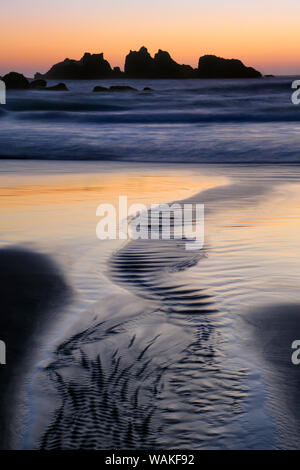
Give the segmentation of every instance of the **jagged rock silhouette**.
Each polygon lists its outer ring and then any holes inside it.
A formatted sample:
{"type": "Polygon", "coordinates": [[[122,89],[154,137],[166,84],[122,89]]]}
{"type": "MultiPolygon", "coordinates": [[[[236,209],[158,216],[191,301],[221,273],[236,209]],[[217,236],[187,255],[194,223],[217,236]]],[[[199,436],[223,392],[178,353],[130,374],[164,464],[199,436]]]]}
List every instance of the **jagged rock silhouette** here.
{"type": "Polygon", "coordinates": [[[67,58],[62,62],[60,62],[52,66],[50,70],[44,75],[37,73],[35,76],[36,79],[40,78],[53,79],[94,79],[112,77],[119,72],[112,69],[108,61],[104,59],[103,53],[95,54],[85,53],[79,61],[67,58]]]}
{"type": "Polygon", "coordinates": [[[246,67],[240,60],[232,59],[226,59],[214,56],[215,55],[207,55],[200,57],[197,72],[198,78],[259,78],[263,75],[252,67],[246,67]]]}
{"type": "Polygon", "coordinates": [[[185,65],[181,65],[175,62],[167,51],[158,50],[153,59],[144,45],[139,51],[132,51],[126,56],[125,65],[125,74],[133,78],[193,78],[195,75],[195,71],[191,66],[185,65]]]}
{"type": "Polygon", "coordinates": [[[27,89],[29,86],[29,82],[25,76],[19,73],[15,72],[11,72],[7,74],[1,79],[3,80],[5,84],[7,89],[27,89]]]}
{"type": "Polygon", "coordinates": [[[159,49],[157,53],[152,57],[146,47],[142,46],[138,51],[130,51],[125,60],[124,72],[118,67],[112,68],[108,61],[104,59],[103,53],[95,54],[85,53],[79,61],[67,58],[62,62],[53,65],[47,73],[43,75],[39,73],[34,74],[36,79],[46,78],[47,79],[90,79],[113,78],[120,78],[124,77],[131,78],[175,79],[194,78],[258,78],[262,76],[260,72],[251,67],[245,66],[240,60],[234,59],[226,59],[210,55],[205,55],[199,58],[198,68],[195,69],[189,65],[179,64],[172,58],[169,52],[159,49]]]}

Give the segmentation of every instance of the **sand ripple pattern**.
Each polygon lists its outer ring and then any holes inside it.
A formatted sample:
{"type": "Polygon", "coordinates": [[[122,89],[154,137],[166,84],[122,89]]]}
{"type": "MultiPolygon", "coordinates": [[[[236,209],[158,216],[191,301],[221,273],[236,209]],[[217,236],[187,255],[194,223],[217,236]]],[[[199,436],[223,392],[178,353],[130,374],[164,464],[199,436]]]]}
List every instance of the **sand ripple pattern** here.
{"type": "Polygon", "coordinates": [[[186,251],[182,240],[139,240],[130,242],[113,256],[108,265],[108,276],[116,284],[126,290],[129,294],[118,294],[105,305],[95,305],[85,320],[90,326],[80,330],[57,348],[51,360],[40,372],[38,382],[53,396],[50,423],[39,428],[38,446],[43,449],[91,449],[172,448],[185,449],[242,447],[245,431],[240,427],[239,418],[244,408],[244,401],[247,391],[244,379],[247,371],[225,356],[224,345],[228,340],[227,333],[230,323],[225,312],[219,312],[213,295],[202,288],[200,278],[198,286],[189,282],[188,269],[198,263],[206,254],[206,249],[195,251],[186,251]]]}

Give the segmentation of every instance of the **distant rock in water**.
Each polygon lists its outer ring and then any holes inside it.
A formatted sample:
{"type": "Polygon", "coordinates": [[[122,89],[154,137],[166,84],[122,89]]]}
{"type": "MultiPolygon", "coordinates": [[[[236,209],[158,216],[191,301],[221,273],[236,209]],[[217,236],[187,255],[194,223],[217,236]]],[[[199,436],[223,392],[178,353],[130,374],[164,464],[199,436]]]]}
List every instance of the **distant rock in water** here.
{"type": "Polygon", "coordinates": [[[109,90],[109,88],[101,86],[96,86],[95,88],[94,86],[93,92],[108,92],[109,90]]]}
{"type": "Polygon", "coordinates": [[[168,52],[160,50],[155,54],[153,59],[145,47],[141,47],[139,51],[132,51],[126,56],[125,65],[125,73],[128,77],[135,78],[195,78],[195,71],[191,66],[178,64],[173,60],[168,52]]]}
{"type": "Polygon", "coordinates": [[[109,62],[104,59],[103,54],[104,53],[96,54],[85,53],[83,57],[78,61],[71,59],[66,59],[62,62],[56,64],[44,75],[37,73],[34,78],[59,79],[95,79],[117,76],[119,72],[112,70],[109,62]]]}
{"type": "Polygon", "coordinates": [[[234,59],[226,59],[222,58],[212,55],[207,55],[200,57],[197,72],[197,78],[258,78],[262,77],[260,72],[251,67],[246,67],[240,60],[234,59]]]}
{"type": "Polygon", "coordinates": [[[124,85],[113,85],[115,86],[110,86],[109,88],[101,86],[98,86],[94,87],[93,92],[110,92],[129,91],[137,91],[136,89],[130,86],[124,85]]]}
{"type": "Polygon", "coordinates": [[[44,88],[48,85],[47,84],[46,80],[42,79],[35,79],[29,84],[29,88],[32,89],[46,89],[44,88]]]}
{"type": "Polygon", "coordinates": [[[50,91],[69,91],[67,87],[64,83],[59,83],[59,84],[49,87],[45,88],[45,90],[50,91]]]}
{"type": "Polygon", "coordinates": [[[21,74],[15,72],[11,72],[7,74],[1,79],[5,82],[5,84],[7,89],[25,89],[29,88],[29,82],[25,76],[21,74]]]}
{"type": "Polygon", "coordinates": [[[116,85],[114,86],[110,86],[109,90],[112,91],[136,91],[138,90],[130,86],[124,85],[120,85],[116,86],[116,85]]]}

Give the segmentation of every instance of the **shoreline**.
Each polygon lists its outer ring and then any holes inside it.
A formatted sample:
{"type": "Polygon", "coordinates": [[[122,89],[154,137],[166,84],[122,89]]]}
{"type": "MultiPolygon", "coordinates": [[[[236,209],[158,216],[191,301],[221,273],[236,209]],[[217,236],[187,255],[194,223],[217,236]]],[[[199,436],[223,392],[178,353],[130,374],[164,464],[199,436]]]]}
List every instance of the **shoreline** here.
{"type": "MultiPolygon", "coordinates": [[[[17,401],[19,405],[15,405],[16,413],[19,414],[17,420],[13,420],[16,427],[12,432],[14,436],[11,438],[6,436],[6,443],[4,443],[4,448],[14,446],[22,448],[22,444],[23,438],[21,438],[22,434],[25,433],[24,438],[26,443],[28,438],[27,436],[27,425],[24,424],[27,422],[26,414],[27,404],[25,407],[24,398],[26,393],[27,399],[32,396],[31,383],[35,376],[39,374],[39,368],[44,368],[50,359],[52,353],[59,344],[59,336],[61,341],[64,336],[68,334],[68,329],[76,326],[76,324],[80,319],[84,312],[90,308],[89,304],[91,300],[89,291],[84,295],[80,293],[80,298],[76,299],[80,285],[78,285],[78,280],[82,283],[81,279],[83,276],[82,269],[79,265],[79,279],[76,280],[77,274],[75,267],[71,267],[72,275],[70,278],[70,266],[64,264],[66,260],[60,259],[59,254],[54,252],[54,248],[47,247],[48,242],[46,243],[42,240],[38,243],[30,237],[30,245],[26,249],[26,242],[25,244],[25,248],[22,247],[22,241],[15,249],[21,251],[27,249],[27,251],[41,248],[43,252],[50,252],[51,256],[50,261],[57,259],[60,263],[62,261],[61,268],[66,271],[66,274],[71,286],[74,291],[75,297],[67,306],[55,313],[56,317],[59,313],[61,317],[54,320],[48,320],[47,323],[51,322],[50,327],[50,334],[45,324],[45,320],[49,315],[48,310],[39,312],[39,320],[41,323],[40,329],[44,331],[47,330],[47,334],[44,336],[39,329],[39,333],[33,334],[33,329],[28,334],[34,341],[36,347],[30,346],[29,357],[25,359],[22,353],[22,360],[17,366],[19,371],[23,367],[22,372],[22,376],[19,372],[13,383],[13,391],[12,396],[15,397],[16,387],[18,388],[17,394],[18,396],[17,401]],[[53,335],[54,331],[58,326],[60,330],[59,334],[53,335]],[[24,379],[27,383],[30,378],[30,384],[26,385],[26,389],[29,386],[29,390],[24,390],[25,383],[24,379]],[[9,445],[7,443],[7,439],[11,441],[9,445]],[[25,431],[21,431],[23,427],[25,431]],[[16,435],[20,432],[19,436],[16,435]],[[26,362],[25,370],[24,367],[26,362]]],[[[59,184],[60,178],[64,177],[64,184],[66,185],[65,176],[64,176],[66,169],[62,167],[63,172],[59,178],[60,172],[56,175],[42,176],[38,173],[35,175],[20,175],[20,180],[16,181],[14,172],[12,175],[12,179],[8,187],[3,188],[8,201],[11,204],[10,198],[8,194],[8,190],[11,184],[13,185],[11,188],[13,197],[18,201],[18,191],[16,191],[17,186],[25,183],[27,179],[33,183],[31,191],[22,192],[20,193],[20,197],[22,197],[22,204],[25,204],[26,210],[28,210],[27,204],[31,204],[31,192],[32,192],[33,203],[36,205],[35,187],[34,183],[38,183],[39,203],[47,204],[48,198],[47,193],[51,187],[51,192],[55,192],[55,186],[45,187],[45,196],[43,196],[42,188],[44,183],[48,184],[49,178],[53,180],[53,183],[59,184]],[[43,202],[46,195],[47,199],[43,202]]],[[[118,241],[110,246],[105,245],[105,257],[113,253],[117,246],[121,246],[123,243],[118,241]]],[[[76,198],[76,187],[77,183],[76,172],[73,177],[70,176],[72,183],[72,189],[76,198]]],[[[103,282],[103,289],[106,284],[107,290],[114,292],[114,290],[119,291],[118,287],[109,286],[110,280],[107,283],[103,282]]],[[[110,173],[118,172],[119,165],[116,163],[116,169],[109,169],[110,173]]],[[[11,359],[9,358],[7,367],[9,367],[8,372],[12,374],[11,367],[11,359]]],[[[173,197],[166,193],[162,200],[165,201],[173,197]]],[[[13,346],[13,342],[11,336],[7,344],[11,347],[13,346]]],[[[9,244],[8,247],[0,249],[3,251],[12,249],[9,244]]],[[[86,268],[86,278],[91,276],[88,272],[88,268],[86,268]]],[[[74,166],[72,170],[70,167],[67,171],[74,172],[74,166]]],[[[77,176],[81,179],[82,177],[79,172],[77,176]]],[[[176,193],[180,192],[180,189],[176,188],[176,193]]],[[[94,282],[98,280],[94,275],[94,282]]],[[[13,330],[11,330],[10,335],[13,335],[13,330]]],[[[47,167],[49,166],[48,162],[45,162],[47,167]]],[[[93,260],[92,251],[90,255],[93,260]]],[[[6,182],[9,181],[6,175],[6,182]]],[[[120,166],[124,169],[124,164],[120,166]]],[[[34,252],[31,256],[36,256],[34,252]]],[[[104,268],[103,275],[106,273],[104,268]]],[[[92,270],[94,267],[92,264],[91,266],[92,270]]],[[[96,249],[95,257],[98,250],[96,249]]],[[[20,341],[20,349],[22,344],[20,341]]],[[[8,426],[12,426],[10,422],[8,426]]],[[[88,169],[83,170],[88,172],[88,169]]],[[[30,422],[32,418],[30,415],[30,422]]],[[[67,195],[68,191],[66,187],[67,195]]],[[[103,185],[103,180],[101,184],[103,185]]],[[[181,192],[186,190],[181,190],[181,192]]],[[[97,277],[101,274],[99,273],[97,277]]]]}
{"type": "MultiPolygon", "coordinates": [[[[38,219],[49,202],[60,226],[60,212],[67,227],[66,208],[79,215],[77,232],[68,228],[63,234],[70,248],[66,253],[66,243],[50,243],[49,233],[36,234],[37,240],[62,261],[77,296],[77,300],[64,310],[65,324],[47,343],[47,350],[31,374],[29,388],[31,422],[20,445],[29,449],[39,447],[40,438],[44,435],[43,448],[56,448],[55,434],[59,436],[66,448],[78,448],[84,444],[72,435],[67,423],[70,416],[81,416],[80,408],[85,408],[86,421],[96,432],[92,437],[105,446],[108,422],[114,435],[109,437],[123,448],[134,448],[133,434],[141,445],[153,446],[155,433],[157,448],[165,448],[176,441],[178,448],[221,448],[225,445],[240,448],[248,444],[250,448],[258,448],[257,439],[271,447],[273,428],[268,420],[268,397],[263,381],[259,379],[250,357],[238,356],[245,332],[236,325],[237,295],[245,296],[245,305],[253,298],[251,285],[260,272],[247,276],[247,268],[257,254],[255,238],[261,236],[258,227],[251,237],[254,228],[241,223],[240,218],[257,218],[261,212],[263,218],[278,206],[285,208],[285,200],[278,199],[284,194],[291,206],[298,193],[291,193],[300,177],[287,166],[284,172],[276,166],[270,171],[268,166],[258,176],[255,170],[227,165],[205,169],[206,165],[195,165],[199,171],[177,172],[182,166],[162,165],[141,165],[109,164],[72,162],[68,165],[28,162],[25,173],[16,179],[17,162],[11,164],[11,181],[6,175],[6,198],[13,210],[9,209],[10,218],[21,202],[27,210],[38,211],[38,219]],[[110,246],[91,245],[90,233],[95,224],[95,202],[111,197],[117,189],[123,193],[131,188],[134,198],[151,201],[154,195],[165,201],[204,202],[206,206],[207,241],[200,263],[192,263],[177,252],[181,247],[160,246],[160,242],[148,246],[130,241],[122,246],[118,243],[110,246]],[[101,368],[107,379],[117,367],[113,381],[107,385],[112,401],[98,396],[98,353],[101,357],[101,368]],[[47,427],[61,399],[65,399],[64,416],[46,437],[47,427]],[[227,434],[207,434],[211,420],[217,423],[219,418],[225,421],[227,434]],[[226,224],[230,239],[236,240],[236,249],[226,246],[226,230],[219,240],[215,228],[226,224]],[[123,419],[124,427],[111,426],[111,416],[125,416],[122,401],[127,404],[129,420],[123,419]],[[245,273],[244,284],[236,290],[236,265],[242,264],[245,273]],[[106,279],[108,263],[114,270],[113,277],[125,281],[116,286],[106,279]],[[199,405],[210,411],[201,412],[201,422],[197,422],[198,434],[193,431],[199,405]],[[158,424],[170,420],[175,424],[159,432],[158,424]],[[101,197],[86,188],[99,188],[107,186],[101,197]],[[244,239],[246,234],[249,242],[249,259],[241,257],[248,251],[244,239]],[[138,279],[144,300],[138,300],[138,279]],[[132,404],[138,393],[138,414],[132,404]],[[131,366],[132,374],[121,375],[122,371],[131,366]],[[145,393],[138,392],[135,383],[145,388],[145,393]],[[89,211],[91,215],[90,223],[86,224],[85,215],[89,211]],[[67,383],[71,388],[75,402],[70,399],[67,383]],[[100,416],[104,427],[101,431],[97,427],[100,416]],[[58,190],[60,204],[52,196],[58,190]],[[55,381],[60,375],[66,386],[55,381]],[[78,207],[78,202],[84,195],[85,203],[78,207]],[[153,381],[155,377],[161,377],[159,385],[153,381]],[[95,168],[100,172],[101,178],[97,180],[95,168]],[[134,429],[138,422],[144,431],[134,429]],[[141,382],[136,382],[135,375],[140,374],[141,382]],[[119,380],[119,386],[111,387],[115,380],[119,380]],[[110,411],[107,415],[103,407],[105,403],[110,411]],[[238,232],[243,239],[240,246],[238,232]],[[215,408],[220,415],[213,415],[215,408]]],[[[263,298],[254,284],[256,302],[263,298]]],[[[79,421],[80,437],[86,435],[79,421]]],[[[51,227],[56,236],[58,229],[51,227]]],[[[34,240],[28,231],[27,238],[34,240]]]]}
{"type": "Polygon", "coordinates": [[[221,161],[186,161],[184,162],[164,160],[161,162],[158,160],[149,160],[145,161],[120,158],[119,159],[113,158],[104,158],[102,157],[97,159],[93,158],[89,159],[85,157],[75,158],[67,158],[65,159],[60,157],[47,159],[40,157],[15,156],[0,156],[0,161],[14,161],[43,162],[47,163],[51,162],[55,163],[60,162],[65,163],[69,162],[70,163],[99,163],[122,164],[133,164],[147,167],[149,165],[157,165],[158,167],[162,167],[170,165],[180,166],[187,167],[185,166],[206,167],[228,167],[232,168],[232,166],[243,167],[251,166],[252,167],[257,166],[258,168],[262,166],[271,167],[281,167],[298,166],[300,165],[300,161],[286,161],[282,162],[266,161],[225,161],[227,162],[221,161]]]}

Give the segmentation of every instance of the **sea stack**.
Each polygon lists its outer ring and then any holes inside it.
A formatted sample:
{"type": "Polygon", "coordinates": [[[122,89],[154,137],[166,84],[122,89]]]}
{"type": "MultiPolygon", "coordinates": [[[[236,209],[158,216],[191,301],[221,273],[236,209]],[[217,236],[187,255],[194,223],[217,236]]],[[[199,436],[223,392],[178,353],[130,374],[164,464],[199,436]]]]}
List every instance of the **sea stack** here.
{"type": "Polygon", "coordinates": [[[139,51],[134,51],[130,50],[129,54],[126,56],[125,63],[125,73],[128,77],[139,78],[146,78],[154,76],[154,61],[148,51],[146,47],[142,46],[139,51]]]}
{"type": "Polygon", "coordinates": [[[195,76],[195,72],[191,66],[185,65],[181,65],[175,62],[167,51],[158,50],[153,59],[144,45],[139,51],[130,51],[125,60],[125,74],[130,78],[192,78],[195,76]]]}
{"type": "Polygon", "coordinates": [[[177,63],[173,60],[168,52],[160,50],[155,54],[154,59],[156,73],[158,77],[165,78],[194,78],[195,74],[194,70],[191,66],[187,65],[181,65],[177,63]]]}
{"type": "Polygon", "coordinates": [[[119,73],[112,69],[108,61],[104,59],[103,53],[95,54],[85,53],[79,61],[67,58],[62,62],[55,64],[51,68],[46,74],[42,75],[37,73],[34,78],[59,79],[97,79],[114,77],[113,76],[119,73]]]}
{"type": "Polygon", "coordinates": [[[28,89],[29,87],[29,82],[25,76],[19,73],[15,72],[11,72],[7,74],[1,79],[3,80],[5,84],[7,89],[28,89]]]}
{"type": "Polygon", "coordinates": [[[102,53],[97,54],[85,53],[80,60],[67,59],[52,66],[50,70],[45,74],[36,73],[35,79],[53,79],[57,80],[80,79],[128,78],[141,79],[166,79],[219,78],[223,79],[228,78],[258,78],[262,77],[261,73],[253,68],[245,66],[240,60],[234,59],[226,59],[212,55],[205,55],[200,57],[197,70],[189,65],[179,64],[172,58],[169,52],[159,49],[153,58],[144,46],[137,51],[130,51],[125,60],[125,67],[123,73],[119,67],[112,68],[102,53]]]}
{"type": "Polygon", "coordinates": [[[253,68],[245,66],[240,60],[234,59],[226,59],[222,58],[212,55],[205,55],[199,58],[197,73],[197,77],[200,78],[257,78],[263,77],[261,73],[253,68]]]}

